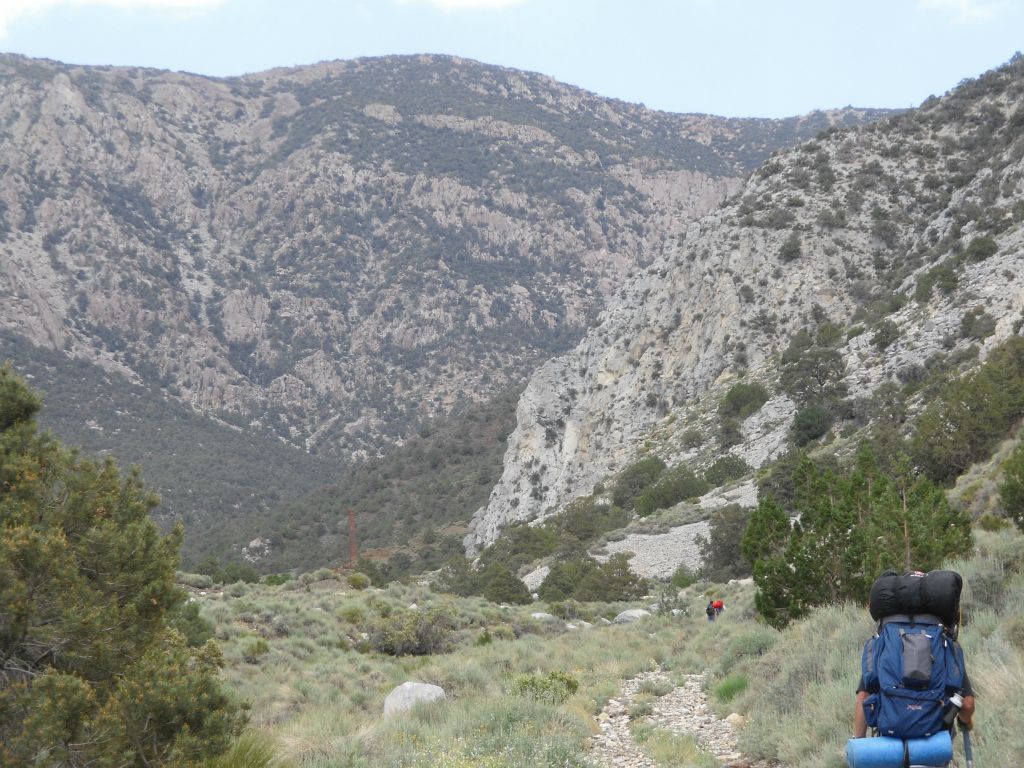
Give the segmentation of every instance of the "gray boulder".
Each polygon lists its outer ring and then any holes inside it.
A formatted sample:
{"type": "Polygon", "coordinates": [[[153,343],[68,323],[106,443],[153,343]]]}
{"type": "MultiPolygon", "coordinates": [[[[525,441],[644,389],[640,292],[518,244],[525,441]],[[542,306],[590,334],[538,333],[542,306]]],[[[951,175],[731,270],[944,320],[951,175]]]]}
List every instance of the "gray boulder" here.
{"type": "Polygon", "coordinates": [[[652,614],[648,611],[643,609],[630,609],[622,612],[616,616],[613,622],[615,624],[619,624],[630,623],[650,616],[652,614]]]}
{"type": "Polygon", "coordinates": [[[443,689],[436,685],[410,681],[402,684],[393,689],[385,699],[383,714],[387,716],[406,711],[421,702],[431,702],[445,699],[446,695],[443,689]]]}

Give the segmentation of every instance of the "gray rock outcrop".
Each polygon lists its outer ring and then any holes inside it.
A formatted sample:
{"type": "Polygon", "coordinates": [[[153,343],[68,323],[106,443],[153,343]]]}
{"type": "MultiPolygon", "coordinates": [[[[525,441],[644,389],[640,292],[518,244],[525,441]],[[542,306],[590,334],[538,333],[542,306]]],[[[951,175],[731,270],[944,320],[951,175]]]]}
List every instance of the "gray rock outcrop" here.
{"type": "Polygon", "coordinates": [[[983,360],[990,349],[1020,329],[1024,300],[1024,215],[1019,213],[1024,187],[1024,157],[1016,134],[1024,85],[1024,65],[1019,61],[1001,69],[988,90],[966,87],[880,125],[827,133],[795,150],[780,153],[758,170],[728,202],[699,221],[691,222],[663,253],[611,298],[598,323],[572,352],[544,363],[534,374],[521,398],[502,473],[486,504],[474,517],[464,544],[471,552],[490,542],[510,522],[542,520],[611,477],[644,452],[704,469],[715,457],[715,419],[709,417],[730,387],[740,381],[764,382],[775,396],[742,426],[741,440],[729,450],[756,469],[783,451],[796,409],[780,382],[780,356],[801,329],[828,327],[827,346],[840,356],[847,394],[865,401],[885,383],[911,381],[932,365],[947,359],[983,360]],[[706,426],[697,447],[688,446],[687,431],[706,426]]]}
{"type": "Polygon", "coordinates": [[[615,618],[612,623],[619,624],[631,623],[648,617],[652,615],[650,612],[644,609],[629,609],[619,613],[615,618]]]}

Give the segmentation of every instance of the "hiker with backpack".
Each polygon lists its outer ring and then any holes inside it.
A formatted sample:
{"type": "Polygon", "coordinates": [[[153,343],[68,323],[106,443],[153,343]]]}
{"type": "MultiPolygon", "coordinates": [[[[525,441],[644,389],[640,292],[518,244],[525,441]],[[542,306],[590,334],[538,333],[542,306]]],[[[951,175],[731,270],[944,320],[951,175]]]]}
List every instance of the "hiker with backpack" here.
{"type": "Polygon", "coordinates": [[[875,635],[866,642],[862,656],[862,672],[856,700],[854,735],[846,747],[849,768],[901,768],[908,765],[946,766],[952,758],[952,739],[957,721],[963,730],[969,766],[971,764],[969,735],[975,707],[974,692],[966,672],[962,650],[956,640],[959,624],[959,602],[963,579],[953,571],[914,572],[901,575],[888,570],[872,585],[868,609],[878,624],[875,635]],[[869,726],[879,738],[865,739],[869,726]]]}
{"type": "Polygon", "coordinates": [[[709,623],[714,622],[717,615],[712,601],[709,600],[706,610],[707,619],[709,623]]]}

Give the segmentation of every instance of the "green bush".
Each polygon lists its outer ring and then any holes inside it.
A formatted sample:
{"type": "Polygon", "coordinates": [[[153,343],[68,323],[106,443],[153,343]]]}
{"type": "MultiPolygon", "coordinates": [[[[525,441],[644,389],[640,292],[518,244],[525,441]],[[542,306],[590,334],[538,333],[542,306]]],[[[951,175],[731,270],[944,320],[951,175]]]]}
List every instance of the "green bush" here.
{"type": "Polygon", "coordinates": [[[719,487],[744,476],[752,469],[741,457],[729,454],[718,459],[705,471],[704,478],[711,487],[719,487]]]}
{"type": "Polygon", "coordinates": [[[633,574],[629,567],[625,554],[617,554],[604,563],[600,563],[588,556],[575,557],[554,563],[538,591],[538,597],[550,603],[565,601],[600,602],[610,602],[634,599],[645,595],[648,590],[647,581],[633,574]]]}
{"type": "Polygon", "coordinates": [[[623,553],[612,556],[609,560],[593,569],[582,578],[572,595],[574,599],[585,602],[613,602],[637,599],[647,594],[649,586],[646,580],[629,570],[627,556],[623,553]]]}
{"type": "Polygon", "coordinates": [[[524,582],[515,575],[511,570],[500,563],[492,563],[485,571],[483,577],[483,596],[488,600],[495,603],[527,604],[532,601],[532,597],[524,582]]]}
{"type": "Polygon", "coordinates": [[[670,579],[670,583],[675,587],[679,589],[684,589],[697,582],[697,577],[693,571],[685,565],[680,565],[673,573],[670,579]]]}
{"type": "Polygon", "coordinates": [[[1008,641],[1019,651],[1024,652],[1024,616],[1019,615],[1009,619],[1006,623],[1004,631],[1008,641]]]}
{"type": "Polygon", "coordinates": [[[576,498],[566,506],[564,510],[546,520],[543,527],[556,532],[562,544],[569,540],[585,543],[591,542],[604,532],[625,526],[629,520],[629,513],[619,507],[598,502],[594,496],[576,498]]]}
{"type": "Polygon", "coordinates": [[[497,540],[480,553],[480,563],[485,567],[493,563],[501,563],[511,570],[516,571],[522,566],[540,558],[554,553],[559,543],[558,531],[548,526],[530,526],[526,524],[518,524],[505,528],[497,540]]]}
{"type": "Polygon", "coordinates": [[[1018,526],[1024,529],[1024,443],[1016,448],[1007,461],[1003,468],[1003,480],[1000,486],[1000,497],[1003,508],[1007,516],[1016,522],[1018,526]]]}
{"type": "Polygon", "coordinates": [[[900,333],[898,326],[892,320],[884,320],[876,326],[871,339],[872,344],[881,351],[886,349],[899,339],[900,333]]]}
{"type": "Polygon", "coordinates": [[[212,623],[200,615],[199,603],[188,601],[181,604],[169,613],[168,620],[169,625],[181,633],[189,647],[200,647],[213,637],[214,631],[212,623]]]}
{"type": "Polygon", "coordinates": [[[947,384],[925,409],[917,421],[917,428],[911,443],[912,458],[933,480],[950,484],[973,463],[989,457],[997,444],[1008,435],[1011,429],[1024,414],[1024,337],[1012,337],[991,351],[984,364],[973,373],[947,384]]]}
{"type": "Polygon", "coordinates": [[[779,258],[784,262],[789,262],[799,258],[802,252],[802,247],[799,235],[796,231],[793,231],[782,244],[779,251],[779,258]]]}
{"type": "Polygon", "coordinates": [[[735,674],[727,677],[713,687],[712,692],[716,699],[723,703],[727,703],[733,699],[747,688],[749,683],[747,675],[735,674]]]}
{"type": "Polygon", "coordinates": [[[723,416],[732,417],[743,419],[757,412],[768,400],[770,396],[768,390],[762,385],[758,383],[738,383],[728,390],[719,407],[719,414],[723,416]]]}
{"type": "Polygon", "coordinates": [[[684,431],[681,437],[682,441],[683,447],[687,449],[693,449],[700,446],[704,440],[704,434],[698,429],[691,428],[684,431]]]}
{"type": "Polygon", "coordinates": [[[243,653],[243,659],[249,664],[256,663],[262,657],[269,653],[270,647],[266,640],[262,638],[256,638],[247,645],[243,653]]]}
{"type": "Polygon", "coordinates": [[[989,513],[985,513],[977,520],[977,524],[980,529],[989,532],[997,532],[1005,530],[1011,527],[1012,523],[1004,518],[989,513]]]}
{"type": "Polygon", "coordinates": [[[751,575],[751,567],[742,554],[740,545],[751,511],[736,504],[731,504],[712,511],[709,521],[709,537],[697,536],[696,541],[703,553],[702,577],[709,581],[724,582],[736,578],[743,578],[751,575]]]}
{"type": "Polygon", "coordinates": [[[635,498],[634,505],[636,513],[641,516],[647,516],[660,509],[665,509],[673,506],[681,501],[703,495],[711,488],[706,481],[698,477],[686,465],[679,465],[664,473],[656,483],[646,488],[635,498]]]}
{"type": "Polygon", "coordinates": [[[809,405],[799,410],[795,415],[791,430],[793,441],[796,446],[802,447],[827,433],[834,423],[834,416],[828,408],[820,405],[809,405]]]}
{"type": "Polygon", "coordinates": [[[983,261],[998,252],[998,245],[992,237],[986,236],[974,238],[963,252],[963,256],[970,261],[983,261]]]}
{"type": "Polygon", "coordinates": [[[381,617],[371,623],[368,629],[369,641],[372,647],[379,652],[394,656],[415,655],[427,655],[445,652],[451,645],[456,624],[452,610],[444,606],[437,606],[428,610],[404,610],[396,611],[385,617],[381,617]]]}
{"type": "Polygon", "coordinates": [[[643,681],[639,687],[639,692],[649,694],[655,698],[659,698],[666,695],[672,691],[674,687],[670,680],[664,678],[648,679],[643,681]]]}
{"type": "Polygon", "coordinates": [[[632,510],[637,496],[646,488],[656,482],[659,477],[666,467],[665,463],[656,456],[650,456],[642,459],[628,466],[621,471],[615,481],[612,491],[612,500],[615,505],[623,509],[632,510]]]}
{"type": "Polygon", "coordinates": [[[354,572],[348,575],[347,580],[348,585],[353,589],[358,590],[363,590],[367,588],[371,585],[371,580],[367,575],[359,572],[354,572]]]}
{"type": "Polygon", "coordinates": [[[982,340],[993,334],[996,329],[996,319],[979,307],[966,312],[961,319],[960,332],[961,338],[977,340],[982,340]]]}
{"type": "Polygon", "coordinates": [[[291,574],[287,573],[279,573],[277,574],[269,574],[263,578],[264,583],[270,586],[280,586],[291,580],[291,574]]]}
{"type": "Polygon", "coordinates": [[[579,687],[579,681],[570,674],[554,670],[543,677],[535,674],[524,675],[517,678],[514,682],[511,689],[512,694],[555,705],[561,704],[571,696],[575,694],[579,687]]]}
{"type": "Polygon", "coordinates": [[[208,589],[213,586],[213,581],[210,576],[203,574],[184,573],[179,571],[175,576],[175,581],[179,584],[191,587],[195,589],[208,589]]]}
{"type": "Polygon", "coordinates": [[[538,589],[539,598],[550,603],[558,603],[566,600],[575,595],[579,584],[590,572],[598,567],[597,561],[587,556],[581,556],[559,560],[552,564],[548,573],[538,589]]]}

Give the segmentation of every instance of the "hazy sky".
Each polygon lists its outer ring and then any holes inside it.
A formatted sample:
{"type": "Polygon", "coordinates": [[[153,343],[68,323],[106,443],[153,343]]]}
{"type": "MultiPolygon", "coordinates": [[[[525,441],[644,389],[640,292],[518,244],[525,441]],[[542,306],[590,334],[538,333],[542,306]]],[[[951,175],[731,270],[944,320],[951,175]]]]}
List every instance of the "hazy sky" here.
{"type": "Polygon", "coordinates": [[[136,65],[224,76],[332,59],[402,53],[445,53],[543,73],[601,94],[676,112],[703,112],[734,116],[779,116],[838,106],[907,107],[999,64],[1024,47],[1024,0],[287,0],[0,0],[0,50],[74,63],[136,65]]]}

